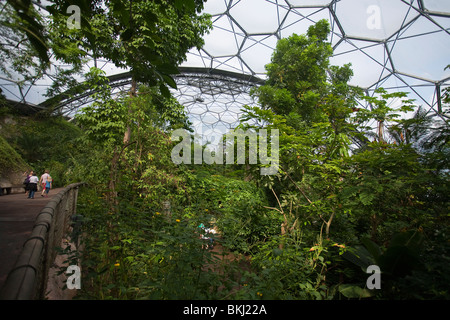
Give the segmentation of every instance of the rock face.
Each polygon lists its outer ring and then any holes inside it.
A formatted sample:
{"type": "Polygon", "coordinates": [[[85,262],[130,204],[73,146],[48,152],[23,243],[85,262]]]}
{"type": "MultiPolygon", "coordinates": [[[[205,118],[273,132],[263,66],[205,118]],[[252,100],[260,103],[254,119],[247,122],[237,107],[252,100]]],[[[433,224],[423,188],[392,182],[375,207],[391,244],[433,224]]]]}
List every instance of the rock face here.
{"type": "MultiPolygon", "coordinates": [[[[45,298],[48,300],[71,300],[77,293],[77,289],[68,289],[67,286],[68,277],[65,271],[69,265],[68,262],[69,256],[66,254],[58,254],[55,259],[49,271],[48,276],[48,280],[46,286],[46,294],[45,298]]],[[[62,249],[66,249],[68,244],[68,239],[63,239],[61,246],[62,249]]],[[[72,242],[71,246],[72,248],[75,246],[72,242]]]]}
{"type": "Polygon", "coordinates": [[[26,177],[27,173],[24,171],[25,172],[12,171],[14,172],[10,172],[2,173],[0,177],[0,186],[4,188],[13,188],[18,186],[23,187],[23,182],[26,177]]]}
{"type": "Polygon", "coordinates": [[[4,194],[17,193],[24,193],[25,189],[23,184],[23,180],[25,179],[26,174],[13,173],[5,177],[3,174],[0,178],[0,187],[2,190],[0,191],[0,195],[4,194]]]}
{"type": "MultiPolygon", "coordinates": [[[[11,146],[3,136],[3,130],[2,132],[2,136],[0,136],[0,195],[3,194],[22,192],[25,192],[23,182],[26,176],[27,166],[25,162],[15,149],[11,146]]],[[[0,121],[0,129],[3,129],[4,124],[11,124],[12,120],[8,118],[5,118],[0,121]]]]}

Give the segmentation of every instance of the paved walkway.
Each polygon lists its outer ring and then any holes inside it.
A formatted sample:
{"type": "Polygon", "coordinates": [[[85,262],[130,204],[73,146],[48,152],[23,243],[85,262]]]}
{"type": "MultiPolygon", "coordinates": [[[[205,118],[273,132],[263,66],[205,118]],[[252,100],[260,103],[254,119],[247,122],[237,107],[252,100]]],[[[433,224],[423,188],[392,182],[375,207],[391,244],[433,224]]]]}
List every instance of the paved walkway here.
{"type": "Polygon", "coordinates": [[[48,197],[41,197],[40,192],[37,192],[34,199],[27,199],[27,195],[23,193],[6,195],[0,196],[0,289],[2,288],[9,272],[14,265],[22,249],[23,244],[27,240],[31,233],[34,225],[35,219],[47,202],[63,188],[57,188],[51,190],[48,197]]]}

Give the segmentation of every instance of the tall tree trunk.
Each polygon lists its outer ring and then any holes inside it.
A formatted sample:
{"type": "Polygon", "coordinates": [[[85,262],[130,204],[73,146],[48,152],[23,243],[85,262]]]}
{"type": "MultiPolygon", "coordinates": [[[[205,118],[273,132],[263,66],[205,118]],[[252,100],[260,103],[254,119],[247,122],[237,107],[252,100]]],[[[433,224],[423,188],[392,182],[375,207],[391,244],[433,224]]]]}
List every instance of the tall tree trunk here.
{"type": "Polygon", "coordinates": [[[118,181],[118,179],[117,175],[119,162],[121,158],[123,153],[127,147],[134,143],[136,143],[136,141],[132,141],[134,142],[127,143],[123,145],[120,151],[119,152],[118,147],[115,148],[111,162],[109,185],[109,194],[108,198],[111,208],[109,209],[113,210],[113,206],[114,206],[118,205],[116,185],[118,181]]]}
{"type": "Polygon", "coordinates": [[[333,209],[333,211],[329,219],[326,223],[326,237],[329,238],[329,235],[330,227],[335,215],[335,209],[333,209]]]}
{"type": "MultiPolygon", "coordinates": [[[[109,203],[111,207],[110,210],[113,210],[113,208],[117,203],[117,192],[116,187],[118,166],[120,159],[122,153],[127,146],[130,145],[131,133],[131,125],[132,105],[132,101],[130,101],[128,107],[128,122],[126,130],[124,134],[123,140],[123,144],[122,148],[116,147],[111,162],[110,172],[109,187],[109,203]]],[[[129,91],[130,98],[136,95],[136,82],[133,76],[130,92],[129,91]]]]}
{"type": "Polygon", "coordinates": [[[108,187],[109,188],[108,193],[108,201],[110,208],[109,208],[112,213],[114,211],[117,204],[116,178],[117,166],[119,157],[119,153],[116,146],[113,154],[112,161],[111,159],[110,175],[108,187]]]}
{"type": "Polygon", "coordinates": [[[281,249],[281,251],[284,247],[285,238],[287,227],[288,224],[287,219],[284,213],[283,212],[284,219],[283,223],[281,225],[281,241],[279,245],[279,249],[281,249]]]}
{"type": "Polygon", "coordinates": [[[383,121],[378,121],[378,133],[379,141],[380,143],[384,143],[383,132],[383,121]]]}
{"type": "MultiPolygon", "coordinates": [[[[128,113],[129,117],[126,131],[125,132],[123,140],[123,144],[125,145],[130,142],[131,136],[131,118],[132,110],[131,106],[132,102],[130,100],[128,108],[128,113]]],[[[131,88],[129,93],[130,97],[131,98],[135,96],[136,96],[136,86],[137,86],[135,78],[133,76],[132,81],[132,83],[131,88]]]]}
{"type": "Polygon", "coordinates": [[[371,238],[374,242],[376,238],[376,236],[378,225],[378,218],[375,212],[371,217],[371,238]]]}

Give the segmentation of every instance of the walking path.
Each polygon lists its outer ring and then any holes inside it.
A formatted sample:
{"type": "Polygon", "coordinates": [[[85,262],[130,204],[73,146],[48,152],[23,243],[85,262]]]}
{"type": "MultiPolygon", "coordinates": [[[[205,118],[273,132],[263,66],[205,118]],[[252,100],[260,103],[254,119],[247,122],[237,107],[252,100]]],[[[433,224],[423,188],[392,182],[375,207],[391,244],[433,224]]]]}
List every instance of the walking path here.
{"type": "Polygon", "coordinates": [[[51,190],[48,197],[41,197],[40,192],[36,192],[34,199],[27,199],[27,195],[23,193],[6,195],[0,196],[0,289],[2,288],[9,272],[13,267],[22,249],[23,245],[31,233],[37,216],[51,198],[64,188],[57,188],[51,190]]]}

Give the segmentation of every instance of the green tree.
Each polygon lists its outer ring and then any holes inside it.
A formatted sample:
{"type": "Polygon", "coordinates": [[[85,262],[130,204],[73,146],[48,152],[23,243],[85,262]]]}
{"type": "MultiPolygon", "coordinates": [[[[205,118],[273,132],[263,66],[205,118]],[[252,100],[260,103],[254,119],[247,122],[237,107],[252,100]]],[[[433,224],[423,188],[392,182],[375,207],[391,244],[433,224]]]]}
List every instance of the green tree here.
{"type": "MultiPolygon", "coordinates": [[[[348,154],[352,136],[356,131],[356,125],[349,121],[354,109],[360,91],[352,88],[347,84],[352,74],[349,64],[342,67],[330,66],[329,61],[332,51],[330,44],[326,42],[329,31],[328,21],[323,20],[308,29],[307,35],[298,36],[294,34],[288,38],[280,40],[274,53],[271,63],[266,66],[268,73],[268,82],[253,92],[262,107],[248,107],[243,121],[254,118],[268,124],[267,128],[275,128],[280,130],[280,157],[281,169],[277,182],[269,176],[270,186],[275,194],[279,194],[285,206],[292,206],[299,220],[307,221],[314,217],[325,223],[325,233],[329,236],[330,226],[336,215],[341,209],[336,196],[345,172],[342,161],[348,154]],[[327,78],[328,68],[331,76],[327,78]],[[297,194],[296,198],[291,196],[297,194]]],[[[290,229],[285,225],[285,230],[290,229]]]]}
{"type": "Polygon", "coordinates": [[[153,86],[157,86],[165,96],[171,95],[167,86],[177,87],[171,75],[178,72],[177,67],[186,57],[186,52],[193,47],[201,47],[203,43],[202,36],[212,26],[208,15],[198,15],[203,7],[203,0],[151,0],[130,1],[122,0],[105,1],[101,0],[84,0],[75,2],[67,0],[56,0],[45,4],[26,1],[7,1],[2,5],[0,13],[0,34],[4,40],[0,46],[0,53],[3,58],[0,67],[5,73],[17,72],[23,75],[22,83],[32,83],[45,75],[54,81],[47,93],[49,97],[54,97],[70,89],[76,92],[84,89],[74,79],[74,75],[83,75],[83,67],[87,60],[103,59],[113,63],[118,67],[129,69],[132,75],[133,83],[131,94],[135,94],[136,82],[141,82],[153,86]],[[72,26],[67,22],[72,12],[67,11],[70,5],[75,5],[80,11],[80,21],[79,28],[72,26]],[[3,63],[3,61],[13,62],[12,67],[3,63]]]}
{"type": "Polygon", "coordinates": [[[108,187],[109,202],[118,204],[117,191],[122,190],[132,198],[139,194],[147,194],[149,199],[158,195],[162,196],[163,190],[154,187],[155,183],[160,186],[173,183],[177,185],[177,180],[172,180],[169,172],[175,170],[170,157],[171,144],[167,143],[169,131],[176,128],[183,128],[190,129],[190,124],[183,106],[178,103],[175,98],[162,96],[157,88],[142,85],[138,88],[135,97],[125,94],[114,97],[111,92],[109,81],[104,72],[96,68],[92,68],[86,77],[93,94],[94,103],[83,108],[74,119],[84,132],[81,142],[95,152],[86,165],[85,170],[86,175],[96,184],[95,179],[100,184],[105,183],[108,187]],[[122,138],[128,127],[133,136],[133,140],[124,144],[122,138]],[[89,169],[96,168],[97,176],[91,176],[89,169]]]}
{"type": "MultiPolygon", "coordinates": [[[[332,46],[326,41],[330,31],[329,25],[326,20],[322,20],[310,27],[305,35],[294,34],[287,38],[279,40],[270,63],[266,67],[268,78],[265,84],[253,90],[253,95],[257,98],[262,108],[269,108],[277,114],[286,115],[293,113],[301,116],[302,121],[309,123],[320,121],[324,110],[322,110],[326,100],[333,99],[335,103],[340,98],[347,103],[354,104],[352,97],[358,93],[356,89],[352,89],[347,83],[352,75],[350,64],[342,67],[330,66],[329,59],[332,54],[332,46]],[[329,69],[331,76],[326,76],[329,69]]],[[[337,110],[330,111],[330,116],[336,115],[337,110]]],[[[293,124],[298,119],[292,119],[293,124]]],[[[328,103],[329,107],[334,103],[328,103]]]]}
{"type": "MultiPolygon", "coordinates": [[[[50,37],[55,45],[55,53],[58,58],[63,61],[80,64],[85,59],[104,59],[115,64],[116,67],[129,69],[132,79],[130,95],[135,96],[138,82],[154,86],[158,86],[162,94],[168,97],[170,93],[166,84],[176,89],[176,84],[171,75],[178,73],[177,67],[186,57],[187,51],[193,47],[200,48],[203,44],[202,36],[211,26],[208,15],[197,15],[203,7],[203,1],[199,0],[178,1],[164,0],[150,1],[146,0],[134,1],[117,0],[111,1],[90,1],[86,0],[79,3],[82,19],[80,29],[70,29],[67,25],[67,16],[65,12],[71,1],[57,1],[52,5],[48,7],[52,18],[49,25],[51,31],[50,37]]],[[[128,127],[124,137],[124,144],[130,141],[130,128],[128,127]]]]}
{"type": "MultiPolygon", "coordinates": [[[[30,0],[22,1],[3,1],[0,5],[0,71],[17,84],[21,93],[25,93],[27,86],[31,85],[38,79],[43,76],[50,63],[47,40],[43,25],[43,19],[39,12],[35,9],[30,0]]],[[[0,88],[0,95],[2,90],[0,88]]]]}
{"type": "MultiPolygon", "coordinates": [[[[370,237],[379,244],[388,243],[397,232],[407,230],[432,230],[433,223],[442,218],[442,208],[447,206],[442,194],[445,175],[430,177],[424,154],[425,148],[415,149],[411,144],[414,137],[420,137],[420,132],[437,133],[429,124],[415,120],[402,120],[401,114],[414,110],[413,101],[407,98],[406,93],[398,92],[389,93],[381,88],[372,96],[363,96],[361,90],[348,86],[352,73],[349,65],[338,67],[329,65],[331,49],[326,41],[328,29],[326,21],[321,21],[303,36],[294,35],[279,41],[271,62],[267,67],[269,77],[265,85],[252,91],[262,107],[247,107],[241,124],[242,128],[260,128],[255,125],[249,125],[247,120],[256,119],[264,128],[280,130],[280,170],[278,175],[258,178],[257,174],[251,175],[268,188],[268,194],[272,202],[269,208],[273,214],[282,216],[278,252],[273,258],[281,268],[289,265],[287,261],[299,258],[312,268],[300,272],[288,271],[300,277],[318,277],[306,284],[302,278],[304,287],[317,291],[325,282],[331,291],[331,282],[340,280],[328,270],[345,266],[334,247],[338,243],[356,244],[362,237],[370,237]],[[303,235],[303,242],[314,244],[311,248],[311,260],[296,253],[299,244],[297,238],[299,233],[303,235]],[[356,108],[357,99],[364,99],[372,108],[366,109],[356,108]],[[399,144],[392,143],[394,135],[406,138],[399,144]],[[358,150],[351,142],[356,140],[365,141],[358,150]],[[430,199],[439,199],[437,206],[429,203],[430,199]],[[376,127],[367,126],[375,121],[376,127]]],[[[261,256],[271,255],[268,250],[275,250],[267,244],[261,247],[261,256]]],[[[263,268],[273,268],[273,262],[259,262],[263,268]]],[[[281,284],[285,288],[291,288],[286,284],[281,284]]]]}

